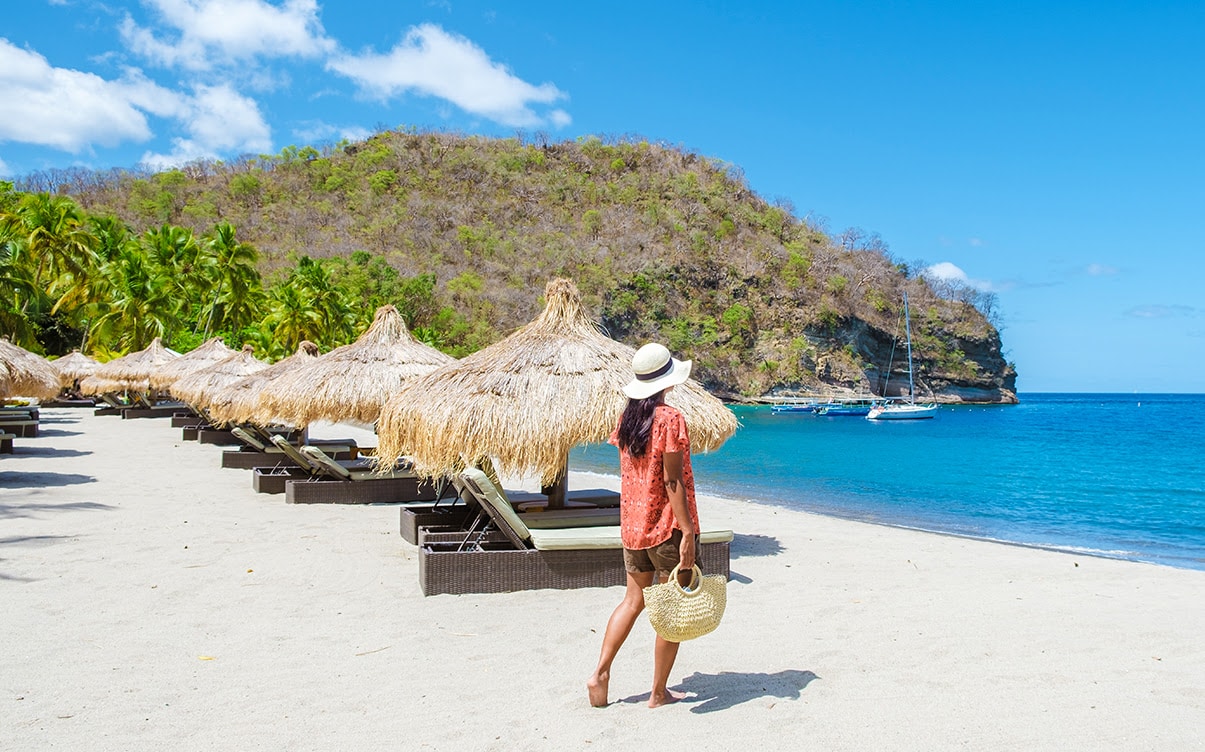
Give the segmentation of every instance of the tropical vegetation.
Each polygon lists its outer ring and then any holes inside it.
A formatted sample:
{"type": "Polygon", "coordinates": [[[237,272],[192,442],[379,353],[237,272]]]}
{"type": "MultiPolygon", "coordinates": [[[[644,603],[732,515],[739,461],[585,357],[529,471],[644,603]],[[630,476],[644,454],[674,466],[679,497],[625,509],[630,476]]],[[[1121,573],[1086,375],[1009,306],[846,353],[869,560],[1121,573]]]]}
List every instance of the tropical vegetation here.
{"type": "Polygon", "coordinates": [[[732,397],[811,391],[834,385],[875,391],[882,386],[899,339],[902,293],[911,299],[919,379],[932,392],[979,394],[985,399],[1010,398],[1016,373],[1002,356],[992,296],[965,286],[935,283],[921,273],[925,264],[894,259],[881,239],[856,229],[831,234],[820,219],[798,217],[786,201],[767,202],[752,191],[737,168],[680,148],[631,138],[552,143],[542,135],[497,139],[403,129],[381,132],[363,142],[287,148],[274,155],[247,156],[230,162],[201,162],[165,172],[64,170],[31,174],[0,189],[0,277],[5,285],[0,324],[13,338],[43,352],[62,353],[75,346],[103,354],[129,351],[160,335],[175,349],[187,349],[217,333],[233,345],[251,342],[268,358],[290,353],[303,338],[331,347],[354,339],[380,304],[394,303],[420,338],[459,358],[497,340],[537,314],[546,280],[559,275],[575,279],[591,312],[613,336],[633,344],[656,337],[696,363],[696,373],[711,387],[732,397]]]}

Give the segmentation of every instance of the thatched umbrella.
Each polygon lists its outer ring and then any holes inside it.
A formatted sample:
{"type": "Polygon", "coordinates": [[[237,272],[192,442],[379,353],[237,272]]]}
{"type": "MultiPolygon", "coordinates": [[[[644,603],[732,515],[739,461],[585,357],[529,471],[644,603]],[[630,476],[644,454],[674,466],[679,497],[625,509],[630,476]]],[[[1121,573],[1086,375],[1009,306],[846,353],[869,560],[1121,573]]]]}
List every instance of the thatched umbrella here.
{"type": "Polygon", "coordinates": [[[238,352],[228,347],[220,337],[213,337],[194,349],[152,371],[149,378],[151,388],[161,391],[170,391],[176,399],[181,397],[172,390],[173,384],[181,377],[209,367],[237,353],[238,352]]]}
{"type": "Polygon", "coordinates": [[[98,361],[82,353],[77,349],[69,354],[51,361],[51,365],[58,373],[60,386],[64,388],[72,388],[76,383],[93,374],[101,365],[98,361]]]}
{"type": "Polygon", "coordinates": [[[248,376],[266,369],[269,365],[255,358],[253,354],[255,348],[248,344],[243,349],[212,365],[188,373],[176,379],[171,388],[174,396],[197,409],[206,410],[213,398],[228,386],[248,376]]]}
{"type": "Polygon", "coordinates": [[[146,393],[150,391],[150,374],[181,355],[163,346],[161,338],[156,337],[147,348],[115,359],[101,365],[92,376],[86,378],[81,382],[80,389],[82,393],[96,395],[125,391],[146,393]]]}
{"type": "Polygon", "coordinates": [[[405,382],[453,362],[453,358],[413,338],[395,307],[387,304],[377,310],[372,325],[353,343],[337,348],[324,356],[288,372],[273,382],[273,389],[261,391],[258,404],[265,414],[276,416],[295,426],[304,426],[317,420],[352,421],[367,425],[375,423],[384,404],[405,382]]]}
{"type": "Polygon", "coordinates": [[[318,358],[320,354],[319,348],[313,342],[303,341],[295,353],[262,370],[238,380],[213,395],[207,408],[211,420],[218,425],[249,423],[265,426],[276,423],[276,416],[266,415],[258,407],[261,390],[270,389],[275,380],[294,369],[318,358]]]}
{"type": "Polygon", "coordinates": [[[47,360],[12,343],[5,338],[0,338],[0,364],[3,368],[0,372],[0,397],[18,396],[42,399],[54,398],[59,392],[59,379],[57,373],[47,360]]]}
{"type": "MultiPolygon", "coordinates": [[[[605,441],[613,431],[627,400],[620,389],[631,379],[633,348],[608,338],[584,312],[579,291],[570,279],[555,279],[546,286],[546,308],[536,319],[497,343],[407,385],[386,404],[378,424],[380,466],[395,465],[404,455],[421,475],[439,476],[456,472],[465,464],[496,458],[503,473],[538,473],[553,505],[563,498],[570,449],[580,444],[605,441]]],[[[692,379],[670,391],[667,401],[683,411],[694,447],[702,452],[718,448],[738,427],[734,413],[692,379]]]]}

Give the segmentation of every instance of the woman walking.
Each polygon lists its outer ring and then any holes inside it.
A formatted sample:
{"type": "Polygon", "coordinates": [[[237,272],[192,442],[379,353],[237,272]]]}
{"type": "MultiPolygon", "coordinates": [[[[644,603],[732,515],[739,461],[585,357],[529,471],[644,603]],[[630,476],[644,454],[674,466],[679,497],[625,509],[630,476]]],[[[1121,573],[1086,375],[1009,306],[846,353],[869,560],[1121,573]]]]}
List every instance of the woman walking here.
{"type": "MultiPolygon", "coordinates": [[[[690,443],[683,414],[663,402],[665,393],[688,379],[692,362],[673,359],[666,347],[652,342],[641,347],[633,357],[634,379],[623,388],[629,401],[609,442],[619,448],[621,476],[621,533],[627,577],[624,597],[608,621],[598,665],[587,684],[590,703],[597,708],[607,705],[611,664],[644,608],[643,588],[666,578],[675,565],[680,566],[679,582],[688,585],[696,559],[699,527],[690,459],[690,443]]],[[[657,636],[654,648],[654,672],[649,707],[657,707],[682,698],[665,687],[680,645],[657,636]]]]}

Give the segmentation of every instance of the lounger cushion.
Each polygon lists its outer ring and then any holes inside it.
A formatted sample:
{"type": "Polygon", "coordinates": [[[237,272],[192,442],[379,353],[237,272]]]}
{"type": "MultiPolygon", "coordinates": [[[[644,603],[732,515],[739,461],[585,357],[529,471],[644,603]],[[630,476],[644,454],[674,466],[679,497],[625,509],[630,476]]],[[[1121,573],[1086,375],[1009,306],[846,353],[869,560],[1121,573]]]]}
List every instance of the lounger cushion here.
{"type": "MultiPolygon", "coordinates": [[[[620,501],[620,493],[606,489],[597,488],[593,489],[580,489],[570,490],[566,495],[565,506],[593,507],[607,507],[618,508],[620,501]]],[[[542,493],[502,490],[503,496],[515,507],[521,510],[527,510],[546,506],[549,498],[542,493]]]]}
{"type": "MultiPolygon", "coordinates": [[[[587,527],[552,529],[534,529],[530,531],[532,542],[537,550],[573,550],[603,548],[622,548],[621,534],[619,525],[600,527],[587,527]]],[[[731,530],[703,531],[700,537],[701,544],[731,542],[734,534],[731,530]]]]}
{"type": "Polygon", "coordinates": [[[498,518],[511,529],[520,540],[531,541],[531,532],[509,502],[502,494],[499,489],[482,470],[474,467],[466,467],[461,475],[472,482],[482,491],[482,503],[490,505],[490,516],[498,518]]]}
{"type": "Polygon", "coordinates": [[[230,429],[232,434],[250,446],[259,451],[264,452],[271,450],[274,451],[281,451],[275,447],[269,447],[263,442],[244,429],[236,426],[230,429]]]}
{"type": "Polygon", "coordinates": [[[363,467],[348,467],[337,462],[319,448],[307,445],[301,449],[302,453],[316,465],[324,469],[334,476],[352,481],[364,481],[378,479],[408,479],[416,477],[413,472],[403,468],[387,473],[377,472],[371,465],[366,463],[363,467]]]}
{"type": "Polygon", "coordinates": [[[581,527],[619,526],[620,516],[618,507],[600,508],[591,507],[583,508],[547,509],[542,507],[521,513],[521,518],[530,529],[538,529],[581,527]]]}
{"type": "Polygon", "coordinates": [[[386,473],[380,473],[372,469],[366,469],[362,470],[347,470],[351,480],[355,481],[359,481],[383,479],[400,479],[415,478],[414,473],[406,470],[399,470],[386,473]]]}

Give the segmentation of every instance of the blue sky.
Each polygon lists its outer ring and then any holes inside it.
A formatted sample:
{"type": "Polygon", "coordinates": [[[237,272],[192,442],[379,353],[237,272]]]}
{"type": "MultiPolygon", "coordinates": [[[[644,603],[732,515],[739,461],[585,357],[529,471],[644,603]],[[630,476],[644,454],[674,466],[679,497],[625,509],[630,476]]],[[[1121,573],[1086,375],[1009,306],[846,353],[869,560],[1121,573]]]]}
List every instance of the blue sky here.
{"type": "Polygon", "coordinates": [[[613,2],[609,4],[272,0],[22,0],[6,6],[0,32],[0,175],[17,176],[48,168],[157,166],[364,137],[381,127],[412,126],[500,136],[545,131],[554,141],[592,135],[636,136],[677,145],[740,167],[752,189],[769,200],[785,200],[834,234],[852,226],[881,236],[897,259],[921,263],[997,294],[1006,356],[1017,365],[1019,391],[1205,391],[1205,295],[1201,291],[1205,219],[1205,2],[915,2],[613,2]]]}

